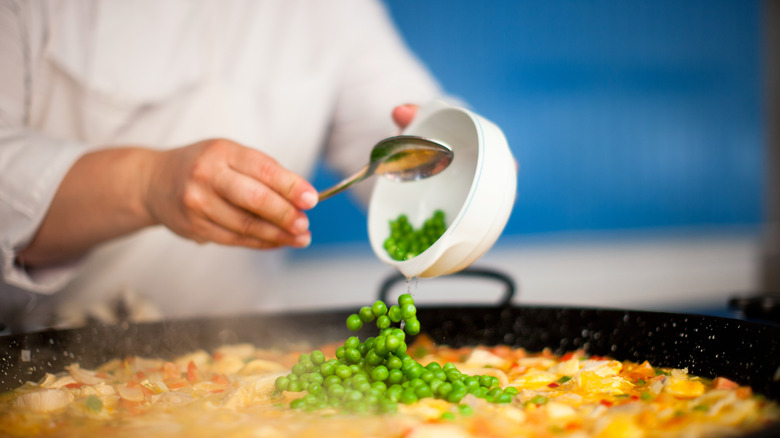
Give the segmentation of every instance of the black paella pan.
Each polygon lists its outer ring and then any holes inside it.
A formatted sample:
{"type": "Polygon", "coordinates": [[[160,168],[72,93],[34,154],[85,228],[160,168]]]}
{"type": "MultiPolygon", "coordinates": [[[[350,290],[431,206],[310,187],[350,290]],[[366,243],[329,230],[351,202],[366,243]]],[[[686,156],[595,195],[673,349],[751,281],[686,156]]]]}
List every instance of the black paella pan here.
{"type": "MultiPolygon", "coordinates": [[[[648,361],[655,366],[686,368],[693,374],[710,378],[721,376],[752,387],[753,391],[780,402],[780,326],[703,315],[575,307],[521,306],[509,304],[515,289],[512,280],[502,274],[490,271],[468,270],[460,274],[486,276],[505,283],[506,290],[501,303],[493,306],[450,305],[418,306],[418,316],[423,329],[435,342],[452,346],[506,344],[537,352],[547,347],[559,354],[582,348],[589,354],[609,356],[619,360],[648,361]]],[[[315,344],[342,340],[351,335],[344,325],[345,318],[356,310],[352,309],[200,318],[151,323],[88,327],[0,336],[0,392],[10,390],[30,380],[38,380],[47,372],[58,372],[77,360],[83,367],[95,367],[111,359],[130,355],[169,358],[198,349],[210,350],[228,343],[249,342],[259,347],[282,346],[289,343],[306,341],[315,344]]],[[[780,424],[749,436],[754,437],[780,436],[780,424]]],[[[392,285],[403,278],[393,276],[382,285],[380,297],[386,299],[392,285]]]]}

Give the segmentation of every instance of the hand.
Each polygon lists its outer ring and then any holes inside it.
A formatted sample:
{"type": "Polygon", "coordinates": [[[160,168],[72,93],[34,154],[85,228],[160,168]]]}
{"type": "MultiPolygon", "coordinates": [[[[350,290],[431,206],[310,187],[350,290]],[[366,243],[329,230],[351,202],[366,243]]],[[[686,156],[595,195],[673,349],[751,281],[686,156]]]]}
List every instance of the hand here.
{"type": "Polygon", "coordinates": [[[404,104],[406,105],[401,105],[394,108],[392,115],[394,122],[402,129],[407,127],[414,117],[419,107],[413,104],[404,104]]]}
{"type": "Polygon", "coordinates": [[[317,192],[306,180],[281,166],[272,158],[261,152],[224,139],[204,141],[162,153],[154,166],[146,188],[145,205],[153,220],[164,225],[181,236],[200,242],[208,242],[262,249],[285,246],[304,247],[310,244],[309,220],[302,210],[313,208],[317,202],[317,192]]]}

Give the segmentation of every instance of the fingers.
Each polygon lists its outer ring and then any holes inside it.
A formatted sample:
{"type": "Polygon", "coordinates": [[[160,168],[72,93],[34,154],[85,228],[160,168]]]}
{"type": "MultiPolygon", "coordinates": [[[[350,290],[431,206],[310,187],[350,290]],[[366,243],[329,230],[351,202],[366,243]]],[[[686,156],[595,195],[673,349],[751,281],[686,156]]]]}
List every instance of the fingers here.
{"type": "Polygon", "coordinates": [[[312,208],[317,204],[318,196],[316,189],[302,177],[278,164],[274,159],[258,151],[253,150],[232,162],[231,167],[238,172],[248,176],[264,184],[280,195],[298,209],[307,210],[312,208]]]}
{"type": "MultiPolygon", "coordinates": [[[[296,235],[307,232],[309,227],[309,221],[305,214],[294,205],[287,197],[275,190],[269,185],[243,174],[226,169],[221,178],[216,179],[214,188],[218,195],[235,206],[261,218],[292,235],[296,235]]],[[[237,231],[245,231],[246,225],[232,223],[227,227],[237,231]]],[[[229,218],[234,223],[236,214],[229,216],[214,215],[219,218],[226,222],[229,218]]],[[[222,213],[227,214],[223,208],[222,213]]]]}
{"type": "Polygon", "coordinates": [[[252,236],[239,233],[226,229],[215,223],[204,218],[198,223],[196,237],[190,237],[200,243],[212,242],[224,245],[235,246],[241,246],[256,249],[272,249],[282,247],[282,243],[260,239],[252,236]]]}
{"type": "Polygon", "coordinates": [[[286,245],[296,247],[307,247],[311,241],[311,235],[308,231],[308,219],[304,216],[305,224],[299,232],[291,233],[270,222],[251,213],[221,200],[216,200],[207,205],[204,209],[204,213],[209,222],[215,225],[220,229],[212,231],[219,233],[215,238],[217,243],[248,246],[259,248],[266,248],[277,247],[286,245]]]}
{"type": "Polygon", "coordinates": [[[395,123],[402,129],[406,127],[410,124],[416,113],[419,107],[413,104],[406,104],[395,107],[392,113],[392,117],[395,123]]]}

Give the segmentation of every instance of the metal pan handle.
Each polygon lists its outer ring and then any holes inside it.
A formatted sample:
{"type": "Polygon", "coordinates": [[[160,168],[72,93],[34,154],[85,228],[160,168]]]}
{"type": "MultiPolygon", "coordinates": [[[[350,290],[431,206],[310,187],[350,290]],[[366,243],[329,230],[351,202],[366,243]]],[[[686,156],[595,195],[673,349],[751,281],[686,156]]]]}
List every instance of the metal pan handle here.
{"type": "MultiPolygon", "coordinates": [[[[470,267],[449,275],[450,276],[464,276],[485,278],[497,281],[504,284],[505,288],[504,293],[501,299],[498,303],[498,306],[509,306],[515,294],[516,288],[514,280],[509,276],[499,271],[488,269],[470,267]]],[[[407,278],[400,273],[394,273],[386,278],[379,289],[378,299],[387,302],[388,295],[392,287],[397,283],[406,282],[407,278]]]]}

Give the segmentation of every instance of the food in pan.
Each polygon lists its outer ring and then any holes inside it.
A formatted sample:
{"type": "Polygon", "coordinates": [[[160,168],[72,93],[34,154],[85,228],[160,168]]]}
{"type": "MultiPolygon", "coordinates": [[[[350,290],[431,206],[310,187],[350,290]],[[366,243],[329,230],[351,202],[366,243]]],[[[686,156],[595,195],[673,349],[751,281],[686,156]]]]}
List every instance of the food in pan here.
{"type": "Polygon", "coordinates": [[[409,222],[407,216],[403,214],[399,215],[396,219],[390,221],[390,235],[384,242],[384,247],[392,259],[400,261],[407,260],[415,257],[430,247],[433,243],[437,241],[446,230],[445,215],[442,210],[436,210],[432,216],[424,221],[423,225],[419,229],[415,229],[409,222]]]}
{"type": "Polygon", "coordinates": [[[690,375],[685,369],[658,368],[647,362],[637,363],[590,355],[580,350],[557,356],[549,351],[531,352],[507,346],[477,346],[458,348],[434,344],[424,333],[406,348],[407,336],[420,332],[413,299],[404,294],[393,307],[378,301],[346,319],[349,330],[359,331],[372,322],[381,330],[375,337],[352,337],[343,343],[320,346],[314,350],[301,344],[273,350],[245,344],[223,346],[210,353],[201,350],[169,360],[138,357],[117,358],[94,369],[85,369],[74,363],[63,373],[46,375],[40,382],[27,384],[11,392],[0,395],[0,436],[106,436],[185,437],[238,436],[264,437],[323,436],[433,437],[506,436],[579,437],[727,436],[762,428],[780,419],[780,409],[777,404],[724,377],[706,379],[690,375]]]}

